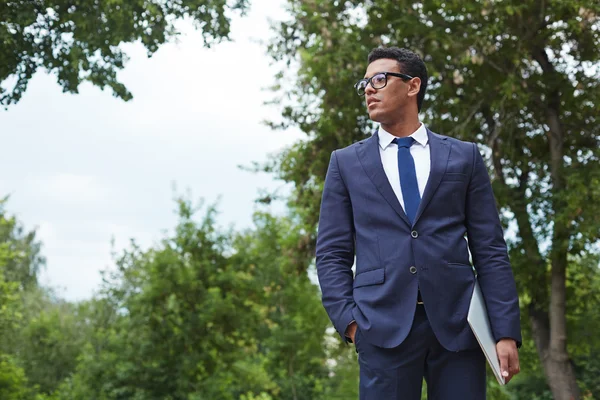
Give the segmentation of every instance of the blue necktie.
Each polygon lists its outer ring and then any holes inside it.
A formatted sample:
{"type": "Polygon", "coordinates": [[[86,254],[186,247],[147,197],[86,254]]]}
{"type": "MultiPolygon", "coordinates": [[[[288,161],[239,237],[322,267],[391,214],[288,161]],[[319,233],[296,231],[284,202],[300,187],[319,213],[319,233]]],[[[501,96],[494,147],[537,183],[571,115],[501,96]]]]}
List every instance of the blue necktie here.
{"type": "Polygon", "coordinates": [[[399,173],[405,211],[411,223],[414,223],[414,219],[421,199],[417,181],[415,165],[414,160],[410,152],[410,148],[414,141],[413,137],[404,137],[402,138],[396,138],[392,141],[398,145],[398,154],[397,152],[399,173]]]}

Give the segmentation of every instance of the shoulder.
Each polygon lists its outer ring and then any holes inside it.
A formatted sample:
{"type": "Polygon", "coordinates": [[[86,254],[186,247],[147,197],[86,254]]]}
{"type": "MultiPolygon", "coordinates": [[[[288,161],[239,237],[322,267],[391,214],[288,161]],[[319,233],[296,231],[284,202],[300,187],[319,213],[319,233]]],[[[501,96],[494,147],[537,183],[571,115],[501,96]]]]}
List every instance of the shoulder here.
{"type": "Polygon", "coordinates": [[[465,141],[452,137],[437,133],[433,132],[434,131],[429,130],[430,135],[435,138],[445,141],[453,146],[457,146],[458,148],[471,150],[471,152],[475,146],[476,148],[476,143],[469,141],[465,141]]]}
{"type": "Polygon", "coordinates": [[[472,171],[476,164],[482,160],[482,155],[476,143],[462,140],[452,137],[443,135],[429,131],[430,136],[433,140],[437,140],[446,144],[449,145],[450,156],[453,160],[458,161],[464,164],[466,169],[465,171],[472,171]]]}
{"type": "Polygon", "coordinates": [[[353,143],[345,147],[334,150],[335,157],[339,159],[355,158],[358,150],[365,146],[372,140],[377,140],[377,136],[370,136],[363,139],[353,143]]]}
{"type": "Polygon", "coordinates": [[[447,144],[451,145],[452,151],[453,153],[464,157],[472,162],[475,158],[478,153],[481,157],[477,144],[473,142],[461,140],[456,138],[436,133],[430,130],[429,129],[430,138],[436,139],[447,144]]]}
{"type": "Polygon", "coordinates": [[[373,140],[377,140],[377,136],[376,135],[372,135],[353,143],[343,148],[341,148],[336,151],[344,153],[350,153],[356,151],[357,148],[366,144],[370,141],[373,140]]]}

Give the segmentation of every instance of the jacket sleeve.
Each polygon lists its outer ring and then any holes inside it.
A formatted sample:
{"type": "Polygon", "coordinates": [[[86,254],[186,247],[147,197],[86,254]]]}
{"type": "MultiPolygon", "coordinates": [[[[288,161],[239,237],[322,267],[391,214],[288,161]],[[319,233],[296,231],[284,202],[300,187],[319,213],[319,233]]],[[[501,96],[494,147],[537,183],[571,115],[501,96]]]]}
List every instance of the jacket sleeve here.
{"type": "Polygon", "coordinates": [[[521,336],[519,301],[515,282],[508,256],[501,223],[488,172],[477,146],[473,142],[473,166],[471,178],[468,188],[466,204],[466,225],[469,246],[478,278],[485,301],[493,334],[496,341],[505,338],[513,338],[520,347],[522,341],[521,336]]]}
{"type": "Polygon", "coordinates": [[[353,319],[352,311],[355,306],[353,298],[353,277],[352,266],[354,261],[355,241],[352,206],[347,188],[340,173],[336,152],[334,151],[331,156],[323,190],[318,229],[316,249],[316,266],[321,289],[323,306],[337,331],[345,342],[350,342],[345,336],[345,330],[353,319]]]}

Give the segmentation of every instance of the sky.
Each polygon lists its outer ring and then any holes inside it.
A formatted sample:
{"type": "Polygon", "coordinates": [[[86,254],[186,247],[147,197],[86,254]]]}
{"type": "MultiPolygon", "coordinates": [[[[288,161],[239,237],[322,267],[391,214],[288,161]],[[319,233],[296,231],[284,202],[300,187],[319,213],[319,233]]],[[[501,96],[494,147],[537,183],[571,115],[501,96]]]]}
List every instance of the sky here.
{"type": "Polygon", "coordinates": [[[115,240],[115,250],[125,248],[133,237],[144,249],[156,243],[177,223],[174,197],[189,192],[193,199],[213,203],[218,201],[219,226],[240,229],[252,226],[251,218],[260,189],[285,189],[283,183],[266,174],[255,174],[238,168],[254,161],[261,162],[303,137],[298,130],[274,131],[262,123],[265,119],[277,120],[281,116],[277,107],[262,105],[276,95],[267,89],[277,72],[260,41],[271,37],[268,19],[284,19],[283,1],[253,2],[249,15],[232,21],[232,41],[207,49],[202,46],[201,36],[188,22],[180,25],[184,33],[177,42],[164,45],[150,59],[140,44],[122,46],[131,58],[118,77],[134,95],[133,101],[125,102],[89,84],[83,84],[76,95],[63,93],[54,76],[41,71],[34,75],[22,100],[7,110],[0,110],[0,137],[3,149],[0,165],[0,199],[8,194],[7,212],[16,215],[27,229],[36,229],[47,261],[40,280],[42,284],[54,287],[63,298],[74,301],[90,298],[101,283],[100,271],[114,266],[111,254],[111,238],[115,240]]]}

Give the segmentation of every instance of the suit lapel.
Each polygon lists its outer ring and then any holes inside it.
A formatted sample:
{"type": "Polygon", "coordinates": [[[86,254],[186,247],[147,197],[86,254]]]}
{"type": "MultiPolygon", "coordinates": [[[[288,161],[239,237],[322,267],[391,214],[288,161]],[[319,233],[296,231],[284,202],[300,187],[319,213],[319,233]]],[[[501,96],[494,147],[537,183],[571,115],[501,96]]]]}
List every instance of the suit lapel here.
{"type": "Polygon", "coordinates": [[[371,137],[362,142],[360,146],[357,146],[357,154],[363,168],[380,193],[401,218],[410,226],[410,222],[406,214],[402,208],[390,184],[382,164],[379,148],[379,141],[378,132],[375,132],[371,137]]]}
{"type": "Polygon", "coordinates": [[[447,139],[447,138],[436,134],[427,129],[430,150],[431,166],[430,173],[415,219],[415,224],[431,200],[442,179],[447,167],[451,145],[447,139]]]}

